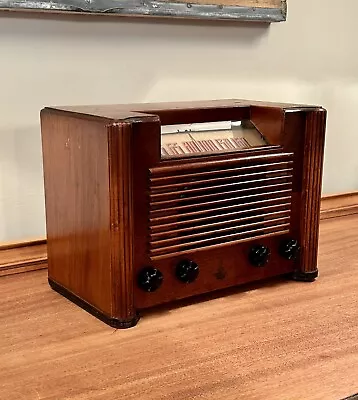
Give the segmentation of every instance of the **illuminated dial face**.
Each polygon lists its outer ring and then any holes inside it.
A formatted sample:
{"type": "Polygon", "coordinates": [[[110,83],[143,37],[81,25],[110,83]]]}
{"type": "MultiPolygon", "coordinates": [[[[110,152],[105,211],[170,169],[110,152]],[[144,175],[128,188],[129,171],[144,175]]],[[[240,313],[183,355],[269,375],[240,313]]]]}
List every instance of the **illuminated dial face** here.
{"type": "Polygon", "coordinates": [[[161,154],[162,158],[171,157],[181,157],[187,155],[210,154],[239,151],[269,145],[260,133],[250,121],[222,121],[211,123],[202,123],[179,125],[172,125],[162,126],[161,137],[161,154]]]}

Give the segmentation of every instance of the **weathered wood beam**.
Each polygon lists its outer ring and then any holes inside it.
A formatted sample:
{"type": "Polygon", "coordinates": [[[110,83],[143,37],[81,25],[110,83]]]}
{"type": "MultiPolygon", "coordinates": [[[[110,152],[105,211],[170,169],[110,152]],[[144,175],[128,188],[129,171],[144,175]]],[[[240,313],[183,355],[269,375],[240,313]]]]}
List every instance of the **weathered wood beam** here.
{"type": "Polygon", "coordinates": [[[189,2],[184,0],[169,1],[145,0],[41,0],[0,0],[0,11],[21,11],[90,14],[128,16],[148,16],[193,19],[220,20],[259,21],[268,23],[273,22],[286,21],[286,0],[194,0],[189,2]]]}

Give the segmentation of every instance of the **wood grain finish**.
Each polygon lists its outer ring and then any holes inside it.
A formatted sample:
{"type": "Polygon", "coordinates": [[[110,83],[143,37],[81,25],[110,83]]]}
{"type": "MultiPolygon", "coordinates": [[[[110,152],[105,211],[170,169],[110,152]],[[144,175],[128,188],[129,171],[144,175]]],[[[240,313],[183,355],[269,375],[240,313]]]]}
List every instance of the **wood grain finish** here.
{"type": "Polygon", "coordinates": [[[234,243],[230,246],[224,247],[212,246],[204,251],[194,251],[184,256],[176,254],[170,257],[155,257],[154,265],[162,271],[164,278],[164,282],[161,288],[156,291],[151,293],[147,293],[135,286],[135,303],[138,309],[141,310],[182,299],[250,282],[264,280],[270,277],[291,273],[295,267],[293,261],[282,260],[275,251],[278,243],[277,237],[281,237],[289,232],[287,228],[283,227],[281,232],[275,233],[271,235],[264,231],[261,236],[257,236],[254,240],[250,239],[243,240],[238,243],[234,243]],[[189,284],[184,284],[177,279],[174,273],[176,265],[184,258],[192,260],[198,264],[200,268],[200,274],[197,280],[189,284]],[[257,242],[272,249],[272,253],[268,267],[260,268],[253,267],[248,260],[248,255],[253,244],[257,244],[257,242]]]}
{"type": "Polygon", "coordinates": [[[271,233],[275,231],[288,231],[290,224],[290,215],[278,217],[274,214],[262,217],[257,208],[262,209],[263,205],[284,204],[290,201],[292,190],[292,169],[289,174],[283,172],[282,166],[287,168],[292,165],[292,154],[282,153],[276,154],[214,161],[190,163],[183,161],[175,166],[150,169],[150,245],[151,261],[156,260],[175,253],[175,255],[203,251],[216,247],[230,246],[243,240],[247,240],[249,231],[253,231],[249,238],[252,240],[257,230],[257,236],[263,236],[264,232],[271,233]],[[158,220],[162,221],[169,218],[181,224],[186,223],[186,228],[177,229],[157,224],[158,220]],[[209,217],[207,221],[201,221],[197,224],[191,217],[193,206],[209,217]],[[236,220],[234,210],[241,211],[241,216],[245,219],[236,220]],[[269,176],[274,171],[278,171],[280,175],[273,178],[269,176]],[[259,179],[256,171],[260,170],[259,179]],[[239,226],[246,229],[237,230],[239,226]],[[163,181],[170,184],[162,185],[163,181]],[[277,170],[279,164],[282,168],[277,170]],[[158,228],[160,232],[154,233],[158,228]]]}
{"type": "Polygon", "coordinates": [[[115,326],[135,324],[137,311],[163,303],[231,286],[297,271],[297,276],[304,279],[317,269],[318,218],[324,136],[325,110],[316,107],[228,100],[216,102],[106,106],[46,108],[42,115],[42,123],[49,251],[49,277],[56,289],[95,314],[101,313],[115,326]],[[237,120],[250,118],[268,142],[268,146],[221,154],[203,154],[186,158],[161,159],[160,126],[167,124],[237,120]],[[143,268],[160,268],[165,283],[154,293],[145,291],[136,284],[143,268]],[[175,276],[176,266],[185,257],[201,265],[198,281],[184,286],[175,276]],[[302,246],[302,259],[285,259],[280,248],[284,240],[298,239],[302,246]],[[271,253],[269,262],[260,268],[247,259],[253,246],[267,246],[271,253]],[[206,222],[192,226],[193,212],[204,212],[200,217],[212,217],[206,222]],[[161,224],[185,221],[191,224],[175,229],[161,224]],[[160,217],[160,232],[150,232],[160,217]],[[274,172],[283,166],[290,173],[274,172]],[[280,205],[275,214],[271,208],[280,205]],[[190,186],[179,187],[184,182],[190,186]]]}
{"type": "MultiPolygon", "coordinates": [[[[282,3],[282,0],[239,0],[240,6],[245,7],[271,8],[277,8],[281,7],[282,3]]],[[[216,0],[194,0],[190,3],[197,4],[214,4],[216,0]]],[[[221,3],[223,5],[236,5],[238,4],[238,0],[222,0],[221,3]]],[[[184,2],[184,0],[175,0],[179,2],[184,2]]]]}
{"type": "Polygon", "coordinates": [[[268,142],[272,145],[276,145],[281,146],[283,142],[283,131],[285,114],[285,110],[280,106],[273,105],[269,107],[253,105],[250,110],[250,116],[251,120],[257,128],[264,136],[268,142]]]}
{"type": "Polygon", "coordinates": [[[300,225],[300,241],[301,245],[300,266],[300,271],[307,273],[313,272],[317,270],[318,239],[319,231],[320,207],[322,183],[323,159],[324,153],[325,135],[326,113],[323,109],[317,111],[309,112],[307,116],[304,143],[304,154],[302,184],[300,225]]]}
{"type": "Polygon", "coordinates": [[[161,17],[212,20],[255,21],[268,23],[285,21],[287,11],[286,0],[193,0],[189,6],[182,0],[121,0],[120,3],[116,0],[41,0],[0,0],[0,11],[18,11],[56,13],[74,13],[78,15],[85,14],[107,16],[154,17],[161,17]]]}
{"type": "Polygon", "coordinates": [[[36,239],[30,240],[18,241],[4,242],[0,243],[0,251],[7,250],[15,249],[25,247],[30,247],[39,246],[47,243],[45,238],[38,238],[36,239]]]}
{"type": "Polygon", "coordinates": [[[40,271],[0,278],[0,327],[0,363],[1,367],[0,398],[8,400],[29,400],[80,399],[107,400],[119,399],[174,400],[245,400],[250,399],[281,400],[340,400],[358,392],[357,374],[358,368],[358,334],[357,293],[358,256],[357,235],[358,216],[324,220],[321,225],[319,254],[320,278],[313,284],[275,280],[225,292],[225,296],[205,296],[202,301],[184,302],[175,308],[162,308],[146,314],[135,329],[117,330],[110,328],[48,288],[46,271],[40,271]]]}
{"type": "Polygon", "coordinates": [[[130,124],[122,124],[108,127],[109,143],[109,162],[110,180],[109,184],[111,209],[111,271],[112,293],[112,305],[111,316],[131,325],[136,318],[136,311],[134,308],[134,301],[133,294],[134,284],[133,269],[134,233],[133,222],[134,218],[133,211],[133,180],[131,140],[130,124]]]}
{"type": "Polygon", "coordinates": [[[271,113],[277,111],[281,114],[287,110],[299,110],[312,108],[316,108],[315,105],[267,102],[239,99],[224,99],[222,100],[190,101],[158,103],[143,103],[121,104],[95,105],[84,105],[52,107],[47,108],[53,112],[66,112],[80,116],[88,116],[118,120],[126,118],[141,118],[145,114],[150,114],[159,115],[162,124],[170,123],[174,124],[179,123],[190,123],[206,121],[208,122],[218,120],[222,118],[232,118],[233,114],[238,119],[249,119],[254,116],[255,111],[261,110],[262,114],[266,109],[270,109],[271,113]]]}
{"type": "Polygon", "coordinates": [[[17,243],[5,243],[0,246],[0,277],[2,276],[42,269],[47,268],[47,247],[45,239],[40,239],[36,240],[17,243]]]}
{"type": "Polygon", "coordinates": [[[322,197],[321,202],[321,209],[320,216],[321,220],[343,216],[353,215],[358,213],[358,192],[351,192],[349,193],[344,193],[332,195],[326,195],[322,197]]]}
{"type": "Polygon", "coordinates": [[[89,120],[74,118],[67,115],[53,115],[45,110],[41,113],[43,149],[48,251],[48,278],[76,293],[79,298],[90,303],[104,313],[111,315],[112,309],[111,262],[110,207],[108,151],[107,128],[108,120],[89,120]]]}

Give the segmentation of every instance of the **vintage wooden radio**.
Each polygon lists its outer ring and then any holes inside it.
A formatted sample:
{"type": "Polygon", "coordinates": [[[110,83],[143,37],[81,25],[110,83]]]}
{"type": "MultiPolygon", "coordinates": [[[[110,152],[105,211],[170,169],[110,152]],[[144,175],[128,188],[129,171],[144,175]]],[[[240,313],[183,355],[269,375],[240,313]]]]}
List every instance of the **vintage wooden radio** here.
{"type": "Polygon", "coordinates": [[[110,325],[125,328],[135,325],[140,311],[161,304],[240,284],[288,274],[297,280],[312,281],[317,277],[317,256],[320,202],[326,111],[320,107],[301,105],[274,104],[236,100],[206,102],[64,107],[45,108],[41,113],[48,247],[48,265],[49,283],[54,289],[110,325]]]}

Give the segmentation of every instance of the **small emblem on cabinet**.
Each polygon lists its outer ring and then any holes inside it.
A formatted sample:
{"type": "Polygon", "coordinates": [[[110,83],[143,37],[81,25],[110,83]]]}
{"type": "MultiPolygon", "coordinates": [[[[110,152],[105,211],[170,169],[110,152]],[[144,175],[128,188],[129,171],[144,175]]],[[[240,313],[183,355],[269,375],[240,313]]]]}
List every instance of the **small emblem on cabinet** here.
{"type": "Polygon", "coordinates": [[[225,279],[226,275],[226,271],[225,270],[222,266],[221,264],[220,266],[215,274],[214,273],[215,277],[219,280],[221,280],[225,279]]]}

